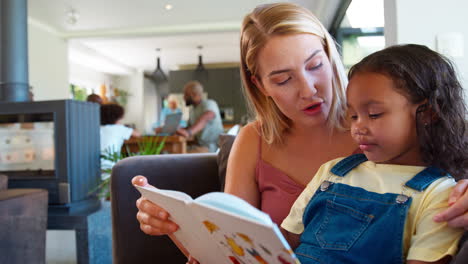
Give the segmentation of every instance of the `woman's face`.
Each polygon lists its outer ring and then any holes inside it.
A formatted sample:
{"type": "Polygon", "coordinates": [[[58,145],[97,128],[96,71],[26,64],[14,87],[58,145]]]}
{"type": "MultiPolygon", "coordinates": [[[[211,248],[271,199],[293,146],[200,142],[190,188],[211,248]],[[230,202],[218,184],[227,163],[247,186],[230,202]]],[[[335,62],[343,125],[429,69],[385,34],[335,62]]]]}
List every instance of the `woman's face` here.
{"type": "Polygon", "coordinates": [[[272,37],[258,55],[258,69],[256,77],[253,80],[257,87],[261,89],[264,94],[272,98],[282,113],[292,120],[294,125],[307,126],[323,125],[326,121],[331,108],[332,98],[332,71],[330,63],[319,37],[309,34],[293,34],[295,35],[277,36],[272,37]]]}

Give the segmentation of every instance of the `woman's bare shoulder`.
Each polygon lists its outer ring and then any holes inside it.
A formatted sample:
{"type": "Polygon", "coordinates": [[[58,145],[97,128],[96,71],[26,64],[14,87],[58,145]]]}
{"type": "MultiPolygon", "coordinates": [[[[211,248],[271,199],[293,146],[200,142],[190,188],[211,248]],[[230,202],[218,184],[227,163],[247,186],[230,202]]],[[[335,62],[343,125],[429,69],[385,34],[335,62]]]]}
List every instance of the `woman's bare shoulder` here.
{"type": "Polygon", "coordinates": [[[238,141],[242,142],[242,144],[250,144],[257,143],[257,145],[260,138],[259,129],[259,125],[258,121],[253,121],[255,122],[248,123],[247,125],[243,126],[235,140],[238,141]]]}
{"type": "Polygon", "coordinates": [[[225,192],[233,194],[244,199],[253,205],[257,207],[259,206],[259,195],[255,180],[255,169],[258,156],[258,145],[260,140],[257,128],[257,122],[253,122],[248,124],[242,128],[236,138],[229,157],[226,176],[225,192]]]}
{"type": "Polygon", "coordinates": [[[237,136],[232,148],[228,164],[228,168],[231,165],[240,166],[248,170],[254,169],[255,164],[259,154],[260,140],[262,140],[260,136],[259,127],[258,121],[254,121],[241,128],[240,132],[237,136]]]}

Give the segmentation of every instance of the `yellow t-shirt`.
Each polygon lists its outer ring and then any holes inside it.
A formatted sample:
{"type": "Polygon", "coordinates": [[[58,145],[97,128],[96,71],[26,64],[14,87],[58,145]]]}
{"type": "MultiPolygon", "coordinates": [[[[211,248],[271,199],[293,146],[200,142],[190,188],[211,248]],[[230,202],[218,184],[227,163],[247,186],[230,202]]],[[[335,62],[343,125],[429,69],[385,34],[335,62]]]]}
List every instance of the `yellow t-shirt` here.
{"type": "Polygon", "coordinates": [[[322,165],[315,176],[295,202],[289,214],[280,226],[292,233],[300,234],[305,230],[302,222],[304,210],[314,194],[324,180],[346,184],[351,186],[360,187],[372,192],[381,193],[403,193],[413,198],[406,220],[404,232],[403,251],[407,260],[436,261],[447,255],[454,255],[457,250],[457,244],[463,233],[463,229],[449,228],[446,223],[437,223],[433,221],[433,216],[448,207],[448,196],[456,183],[452,177],[444,177],[435,181],[423,192],[419,192],[408,187],[402,187],[405,183],[426,167],[380,164],[369,161],[364,162],[352,170],[344,177],[337,176],[330,172],[331,168],[344,158],[340,158],[328,162],[322,165]]]}

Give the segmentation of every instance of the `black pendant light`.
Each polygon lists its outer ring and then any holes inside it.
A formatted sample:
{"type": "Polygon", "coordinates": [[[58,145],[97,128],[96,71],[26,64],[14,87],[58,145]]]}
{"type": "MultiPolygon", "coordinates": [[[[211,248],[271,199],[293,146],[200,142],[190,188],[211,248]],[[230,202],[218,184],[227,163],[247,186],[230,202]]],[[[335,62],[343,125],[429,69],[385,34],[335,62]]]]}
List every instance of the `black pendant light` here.
{"type": "Polygon", "coordinates": [[[196,71],[200,72],[205,71],[206,71],[206,70],[203,64],[202,53],[203,46],[197,46],[197,48],[198,48],[200,52],[199,53],[198,60],[198,64],[195,70],[196,71]]]}
{"type": "Polygon", "coordinates": [[[198,64],[195,69],[194,74],[194,79],[201,81],[206,81],[208,78],[208,71],[203,64],[202,52],[203,46],[200,45],[196,47],[199,51],[198,60],[198,64]]]}
{"type": "Polygon", "coordinates": [[[156,84],[167,82],[167,80],[168,80],[166,75],[161,68],[160,63],[160,57],[159,57],[161,49],[159,48],[156,49],[156,50],[158,54],[157,57],[157,59],[156,68],[152,74],[152,79],[156,84]]]}

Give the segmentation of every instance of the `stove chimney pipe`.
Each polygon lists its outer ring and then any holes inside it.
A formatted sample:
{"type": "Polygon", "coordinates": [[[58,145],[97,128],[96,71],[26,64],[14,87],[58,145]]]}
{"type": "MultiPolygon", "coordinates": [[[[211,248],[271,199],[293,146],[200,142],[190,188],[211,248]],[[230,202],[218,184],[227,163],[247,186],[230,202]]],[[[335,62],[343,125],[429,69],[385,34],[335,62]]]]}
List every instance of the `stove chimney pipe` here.
{"type": "Polygon", "coordinates": [[[27,0],[0,0],[0,102],[21,102],[30,101],[28,78],[28,41],[27,18],[27,0]]]}

